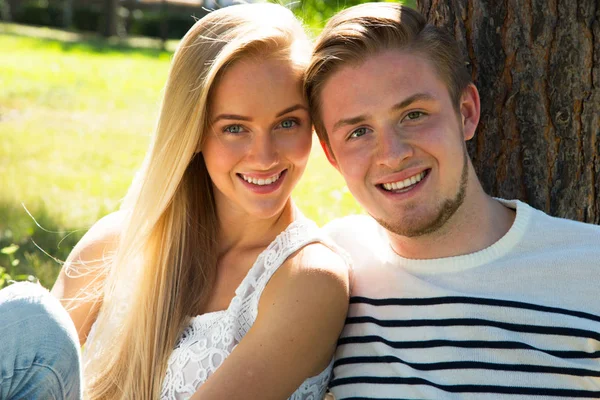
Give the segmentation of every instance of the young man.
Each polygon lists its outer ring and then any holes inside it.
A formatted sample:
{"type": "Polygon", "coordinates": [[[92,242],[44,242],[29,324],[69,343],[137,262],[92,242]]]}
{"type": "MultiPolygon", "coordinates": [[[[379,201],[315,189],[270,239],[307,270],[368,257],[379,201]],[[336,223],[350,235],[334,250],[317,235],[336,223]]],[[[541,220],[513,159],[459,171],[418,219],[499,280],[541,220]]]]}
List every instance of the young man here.
{"type": "Polygon", "coordinates": [[[466,150],[465,142],[474,136],[480,114],[480,100],[453,39],[424,20],[416,11],[389,2],[353,6],[332,18],[318,40],[306,84],[316,130],[331,163],[342,173],[351,192],[372,217],[349,217],[331,223],[328,228],[339,244],[351,253],[355,266],[349,317],[339,343],[331,388],[337,398],[381,399],[545,399],[600,398],[600,227],[548,216],[519,201],[495,199],[484,193],[466,150]]]}

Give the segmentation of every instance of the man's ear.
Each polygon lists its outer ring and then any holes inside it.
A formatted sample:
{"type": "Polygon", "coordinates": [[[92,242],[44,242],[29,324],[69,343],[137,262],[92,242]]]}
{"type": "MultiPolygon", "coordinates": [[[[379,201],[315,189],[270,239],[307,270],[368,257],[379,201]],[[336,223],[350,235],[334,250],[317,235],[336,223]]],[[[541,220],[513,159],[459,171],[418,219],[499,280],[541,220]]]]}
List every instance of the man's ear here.
{"type": "Polygon", "coordinates": [[[320,144],[328,160],[333,167],[339,170],[339,168],[334,156],[331,150],[329,145],[323,140],[319,139],[320,144]]]}
{"type": "Polygon", "coordinates": [[[480,97],[477,89],[473,84],[469,84],[463,91],[460,101],[460,112],[463,128],[463,132],[465,141],[472,139],[475,133],[480,117],[480,97]]]}

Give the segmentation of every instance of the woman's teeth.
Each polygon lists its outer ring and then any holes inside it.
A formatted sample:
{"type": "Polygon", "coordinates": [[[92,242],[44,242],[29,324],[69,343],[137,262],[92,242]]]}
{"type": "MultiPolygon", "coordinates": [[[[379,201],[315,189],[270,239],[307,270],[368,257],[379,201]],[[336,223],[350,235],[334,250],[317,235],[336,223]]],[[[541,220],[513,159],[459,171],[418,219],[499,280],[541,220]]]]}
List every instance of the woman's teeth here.
{"type": "Polygon", "coordinates": [[[383,188],[388,191],[397,190],[403,189],[408,187],[414,185],[422,180],[426,174],[426,170],[420,173],[401,181],[389,183],[382,184],[383,188]]]}
{"type": "Polygon", "coordinates": [[[275,182],[280,178],[281,174],[281,172],[277,174],[270,177],[266,179],[259,179],[248,176],[241,174],[240,174],[243,179],[247,182],[260,186],[267,185],[271,184],[275,182]]]}

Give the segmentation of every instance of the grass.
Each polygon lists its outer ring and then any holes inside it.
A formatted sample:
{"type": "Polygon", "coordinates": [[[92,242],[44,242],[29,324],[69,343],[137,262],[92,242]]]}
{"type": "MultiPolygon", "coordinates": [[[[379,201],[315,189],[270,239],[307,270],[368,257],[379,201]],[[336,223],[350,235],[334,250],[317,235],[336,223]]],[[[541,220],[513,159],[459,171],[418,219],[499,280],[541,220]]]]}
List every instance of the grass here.
{"type": "MultiPolygon", "coordinates": [[[[4,275],[35,275],[45,287],[51,286],[60,268],[60,263],[83,234],[99,217],[117,209],[145,152],[156,119],[161,91],[165,82],[172,52],[158,50],[155,42],[142,40],[110,42],[53,29],[24,27],[12,24],[0,24],[0,47],[3,51],[0,72],[0,188],[0,249],[16,244],[20,247],[10,249],[0,255],[0,286],[4,275]]],[[[328,163],[318,144],[313,150],[305,176],[294,192],[294,198],[307,215],[321,224],[339,216],[360,212],[338,173],[328,163]]]]}

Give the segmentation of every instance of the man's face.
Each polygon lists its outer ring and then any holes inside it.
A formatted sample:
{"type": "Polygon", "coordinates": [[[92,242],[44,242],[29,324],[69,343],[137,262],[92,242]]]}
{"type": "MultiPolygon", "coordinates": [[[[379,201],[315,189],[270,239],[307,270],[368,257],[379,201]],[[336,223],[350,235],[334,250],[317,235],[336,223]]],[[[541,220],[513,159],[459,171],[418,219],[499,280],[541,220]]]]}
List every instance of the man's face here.
{"type": "Polygon", "coordinates": [[[447,88],[424,56],[393,50],[380,53],[361,64],[345,66],[336,72],[326,81],[321,94],[321,113],[333,154],[329,154],[330,161],[343,175],[351,192],[368,213],[390,231],[402,236],[414,237],[432,233],[443,227],[461,206],[468,188],[470,177],[465,142],[473,136],[479,117],[479,101],[476,89],[470,86],[462,96],[459,111],[453,104],[447,88]]]}

